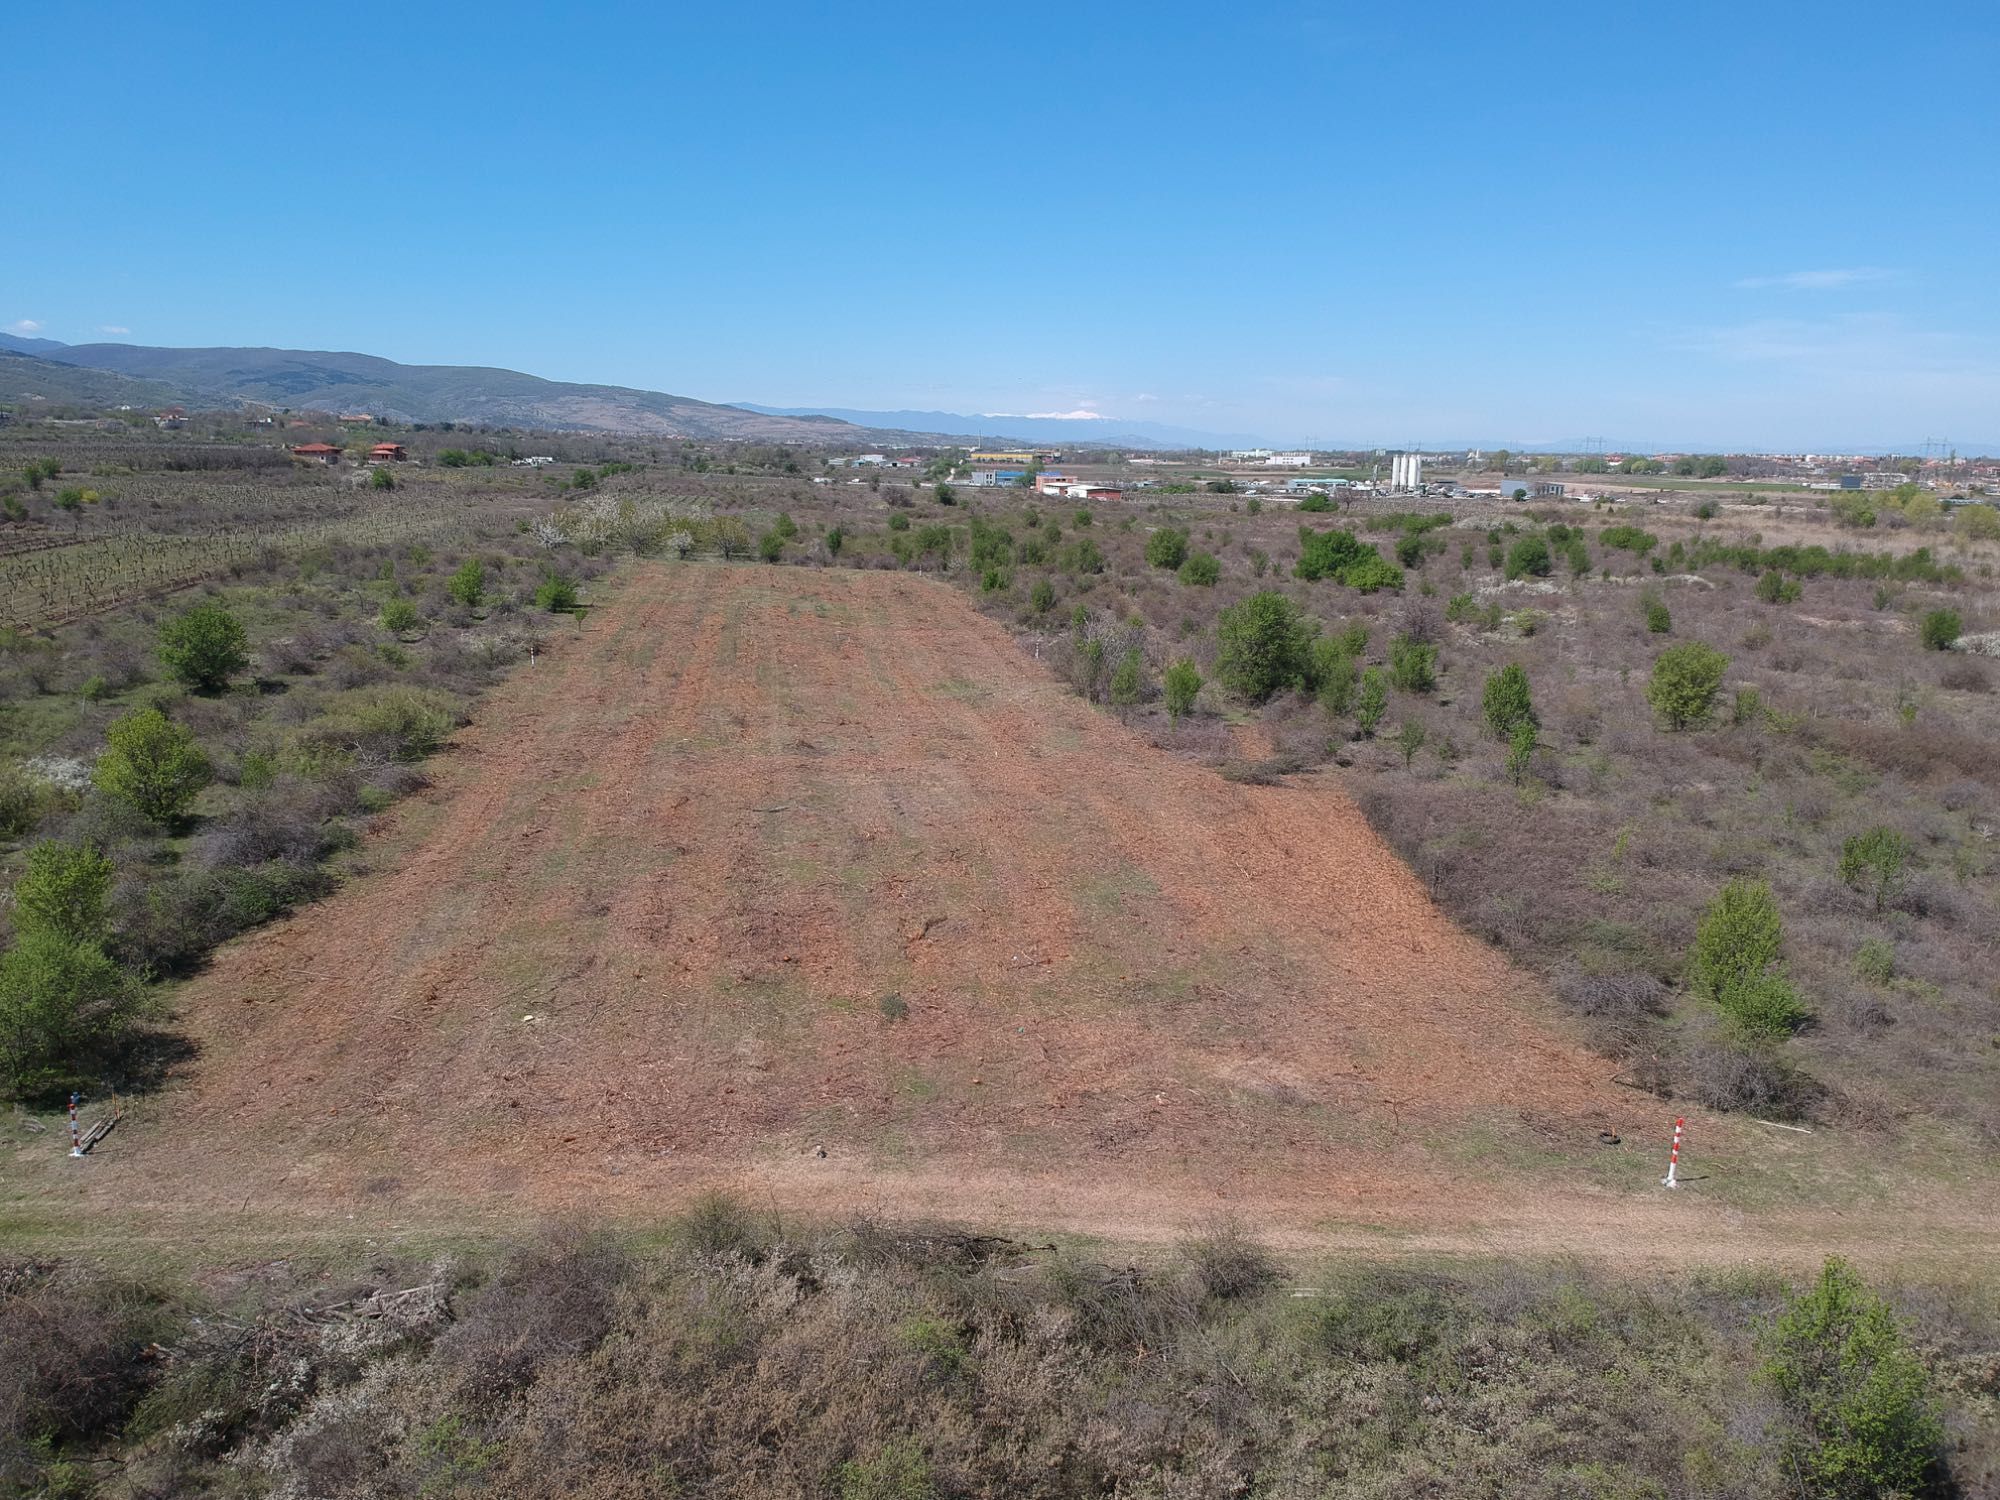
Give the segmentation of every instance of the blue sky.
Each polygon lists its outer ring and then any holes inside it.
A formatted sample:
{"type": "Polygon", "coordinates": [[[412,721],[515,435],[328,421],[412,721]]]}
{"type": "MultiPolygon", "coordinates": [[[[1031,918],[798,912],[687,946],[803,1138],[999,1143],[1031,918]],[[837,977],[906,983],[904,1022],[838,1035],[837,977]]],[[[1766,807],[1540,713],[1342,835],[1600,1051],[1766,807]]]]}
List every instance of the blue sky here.
{"type": "Polygon", "coordinates": [[[1981,73],[2000,50],[2000,5],[1687,0],[1677,3],[1119,4],[377,4],[6,6],[0,46],[43,86],[14,120],[0,172],[14,227],[0,242],[0,326],[65,340],[351,348],[416,362],[483,363],[724,400],[1022,413],[1084,411],[1219,430],[1359,442],[1634,440],[1700,446],[1861,448],[1933,437],[2000,443],[2000,117],[1981,73]]]}

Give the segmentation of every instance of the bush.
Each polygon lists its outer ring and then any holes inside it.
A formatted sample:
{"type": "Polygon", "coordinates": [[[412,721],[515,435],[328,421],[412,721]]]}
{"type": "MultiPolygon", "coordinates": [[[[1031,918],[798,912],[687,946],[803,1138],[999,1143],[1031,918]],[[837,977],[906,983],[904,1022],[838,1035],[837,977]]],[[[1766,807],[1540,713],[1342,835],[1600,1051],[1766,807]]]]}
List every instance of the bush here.
{"type": "Polygon", "coordinates": [[[144,989],[93,941],[78,941],[51,930],[31,930],[20,934],[12,948],[0,959],[0,1079],[14,1094],[35,1096],[78,1086],[87,1081],[89,1070],[121,1042],[144,1007],[144,989]]]}
{"type": "Polygon", "coordinates": [[[1101,574],[1105,568],[1105,559],[1099,546],[1093,539],[1084,538],[1070,543],[1063,547],[1059,556],[1059,564],[1064,570],[1078,575],[1101,574]]]}
{"type": "Polygon", "coordinates": [[[1530,535],[1519,538],[1508,551],[1506,558],[1506,578],[1513,580],[1526,576],[1547,577],[1552,570],[1552,558],[1546,540],[1539,536],[1530,535]]]}
{"type": "Polygon", "coordinates": [[[1389,653],[1389,670],[1392,683],[1399,690],[1416,693],[1428,693],[1436,684],[1436,645],[1416,642],[1405,635],[1399,635],[1391,641],[1389,653]]]}
{"type": "Polygon", "coordinates": [[[578,590],[575,581],[550,572],[536,590],[535,599],[537,606],[551,613],[567,613],[576,611],[578,602],[578,590]]]}
{"type": "Polygon", "coordinates": [[[468,559],[453,574],[448,582],[447,591],[451,599],[469,609],[478,609],[483,601],[485,590],[485,569],[478,559],[468,559]]]}
{"type": "Polygon", "coordinates": [[[175,678],[196,692],[218,692],[227,686],[230,679],[249,665],[246,630],[232,613],[218,605],[202,605],[187,611],[161,628],[159,650],[161,660],[175,678]]]}
{"type": "Polygon", "coordinates": [[[422,615],[413,603],[408,600],[399,598],[387,601],[380,611],[379,622],[384,629],[399,635],[420,629],[424,623],[422,615]]]}
{"type": "Polygon", "coordinates": [[[213,769],[189,730],[168,720],[158,708],[139,709],[114,722],[107,731],[107,749],[98,757],[93,774],[96,785],[108,795],[123,801],[156,822],[169,823],[185,814],[201,790],[213,779],[213,769]]]}
{"type": "Polygon", "coordinates": [[[399,686],[378,685],[356,689],[344,695],[332,711],[313,726],[310,737],[324,744],[335,744],[369,758],[401,762],[417,761],[435,752],[462,720],[458,705],[448,694],[434,689],[399,686]]]}
{"type": "Polygon", "coordinates": [[[1170,664],[1163,681],[1166,707],[1172,722],[1176,723],[1192,711],[1203,682],[1200,672],[1190,659],[1183,657],[1170,664]]]}
{"type": "Polygon", "coordinates": [[[1489,730],[1497,739],[1510,740],[1518,725],[1524,723],[1538,728],[1539,721],[1532,702],[1529,680],[1522,666],[1510,663],[1488,676],[1482,694],[1482,715],[1489,730]]]}
{"type": "Polygon", "coordinates": [[[1055,591],[1052,583],[1046,577],[1037,580],[1030,591],[1029,600],[1031,607],[1039,614],[1046,613],[1055,603],[1055,591]]]}
{"type": "Polygon", "coordinates": [[[767,563],[778,563],[782,558],[786,539],[774,528],[763,533],[758,540],[758,550],[760,558],[767,563]]]}
{"type": "Polygon", "coordinates": [[[1110,700],[1114,706],[1123,709],[1137,705],[1143,692],[1142,659],[1139,649],[1133,648],[1123,654],[1112,674],[1109,686],[1110,700]]]}
{"type": "Polygon", "coordinates": [[[1311,670],[1310,652],[1316,628],[1301,615],[1296,604],[1282,593],[1266,589],[1222,610],[1218,623],[1217,674],[1228,687],[1253,703],[1262,703],[1281,690],[1304,685],[1311,670]]]}
{"type": "Polygon", "coordinates": [[[1670,610],[1657,595],[1649,594],[1642,599],[1642,610],[1649,633],[1662,634],[1670,633],[1672,625],[1670,610]]]}
{"type": "Polygon", "coordinates": [[[1921,642],[1925,648],[1935,650],[1949,650],[1956,642],[1962,632],[1962,619],[1957,611],[1947,608],[1941,608],[1927,613],[1921,621],[1919,631],[1921,642]]]}
{"type": "Polygon", "coordinates": [[[1183,585],[1208,587],[1215,585],[1219,580],[1221,570],[1219,561],[1213,554],[1203,551],[1196,551],[1189,555],[1179,569],[1179,580],[1183,585]]]}
{"type": "Polygon", "coordinates": [[[1774,568],[1763,572],[1755,589],[1756,597],[1765,603],[1784,604],[1795,602],[1802,596],[1802,585],[1795,580],[1787,580],[1782,573],[1774,568]]]}
{"type": "Polygon", "coordinates": [[[1692,642],[1666,649],[1656,661],[1647,689],[1648,701],[1670,730],[1683,730],[1708,724],[1729,661],[1723,654],[1702,643],[1692,642]]]}
{"type": "Polygon", "coordinates": [[[1852,887],[1869,885],[1877,913],[1905,886],[1914,849],[1909,839],[1893,829],[1879,825],[1844,841],[1839,866],[1840,880],[1852,887]]]}
{"type": "Polygon", "coordinates": [[[1796,1030],[1805,1020],[1805,1009],[1781,971],[1782,923],[1768,883],[1738,877],[1724,886],[1702,916],[1687,967],[1690,989],[1712,1003],[1745,1032],[1762,1036],[1781,1036],[1796,1030]]]}
{"type": "Polygon", "coordinates": [[[1866,1289],[1854,1271],[1837,1257],[1827,1259],[1814,1286],[1791,1301],[1763,1338],[1769,1355],[1762,1374],[1782,1398],[1796,1428],[1787,1447],[1790,1465],[1816,1496],[1848,1498],[1910,1496],[1932,1492],[1945,1431],[1932,1408],[1926,1369],[1907,1345],[1887,1304],[1866,1289]]]}
{"type": "Polygon", "coordinates": [[[1388,686],[1383,673],[1377,667],[1369,667],[1361,674],[1359,699],[1356,708],[1356,725],[1363,735],[1372,735],[1386,709],[1388,686]]]}
{"type": "Polygon", "coordinates": [[[1186,532],[1172,528],[1162,528],[1150,534],[1145,545],[1145,559],[1151,566],[1167,569],[1179,569],[1187,559],[1189,538],[1186,532]]]}
{"type": "Polygon", "coordinates": [[[106,904],[115,871],[111,861],[96,849],[46,839],[28,850],[25,866],[14,887],[14,923],[17,933],[47,933],[72,942],[98,942],[104,937],[106,904]]]}
{"type": "Polygon", "coordinates": [[[1403,572],[1385,559],[1375,547],[1359,540],[1353,532],[1344,529],[1316,532],[1308,527],[1300,527],[1301,555],[1294,568],[1295,576],[1308,582],[1329,578],[1365,593],[1373,592],[1381,588],[1402,588],[1403,572]]]}
{"type": "Polygon", "coordinates": [[[1642,557],[1657,545],[1658,537],[1638,527],[1627,524],[1619,524],[1604,529],[1599,535],[1600,545],[1632,552],[1642,557]]]}

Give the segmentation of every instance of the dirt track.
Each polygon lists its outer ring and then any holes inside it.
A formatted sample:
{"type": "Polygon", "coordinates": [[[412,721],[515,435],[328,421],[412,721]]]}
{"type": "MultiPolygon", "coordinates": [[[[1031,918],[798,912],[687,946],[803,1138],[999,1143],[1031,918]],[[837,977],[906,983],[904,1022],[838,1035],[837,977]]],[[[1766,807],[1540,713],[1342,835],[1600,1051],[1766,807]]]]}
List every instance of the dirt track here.
{"type": "MultiPolygon", "coordinates": [[[[1692,1190],[1671,1201],[1656,1188],[1665,1107],[1609,1083],[1610,1066],[1567,1041],[1534,982],[1447,921],[1331,782],[1244,787],[1155,749],[1069,695],[949,587],[904,575],[715,565],[641,567],[583,630],[489,697],[422,797],[397,812],[372,851],[377,872],[296,918],[233,945],[176,1000],[201,1053],[180,1087],[148,1102],[67,1195],[196,1219],[217,1209],[442,1219],[582,1208],[649,1215],[710,1184],[802,1209],[918,1214],[1156,1239],[1224,1208],[1299,1244],[1398,1235],[1413,1244],[1624,1252],[1696,1231],[1716,1254],[1754,1253],[1795,1237],[1692,1190]]],[[[1732,1150],[1745,1131],[1704,1127],[1703,1145],[1732,1150]]]]}

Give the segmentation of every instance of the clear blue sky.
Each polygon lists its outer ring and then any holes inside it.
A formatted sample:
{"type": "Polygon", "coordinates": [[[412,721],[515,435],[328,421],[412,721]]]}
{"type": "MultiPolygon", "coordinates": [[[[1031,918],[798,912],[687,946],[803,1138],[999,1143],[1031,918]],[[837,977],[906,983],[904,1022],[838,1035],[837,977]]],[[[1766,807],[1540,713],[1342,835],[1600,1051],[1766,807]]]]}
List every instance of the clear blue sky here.
{"type": "Polygon", "coordinates": [[[0,184],[13,213],[0,249],[0,325],[64,340],[348,348],[416,362],[483,363],[724,400],[1025,413],[1080,410],[1215,429],[1372,442],[1605,438],[1697,445],[1864,447],[1934,436],[2000,443],[2000,127],[1991,74],[2000,25],[1993,0],[1441,3],[708,4],[234,5],[8,5],[0,31],[17,83],[0,184]]]}

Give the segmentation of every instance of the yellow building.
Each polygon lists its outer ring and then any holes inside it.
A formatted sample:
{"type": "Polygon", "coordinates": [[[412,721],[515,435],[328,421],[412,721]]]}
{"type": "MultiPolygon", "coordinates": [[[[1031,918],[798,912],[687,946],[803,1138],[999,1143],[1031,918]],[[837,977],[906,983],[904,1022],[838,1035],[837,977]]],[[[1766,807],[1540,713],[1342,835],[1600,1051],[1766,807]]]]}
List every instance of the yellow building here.
{"type": "Polygon", "coordinates": [[[976,464],[1003,464],[1023,466],[1032,466],[1039,461],[1040,455],[1030,452],[994,452],[976,451],[969,454],[969,462],[976,464]]]}

